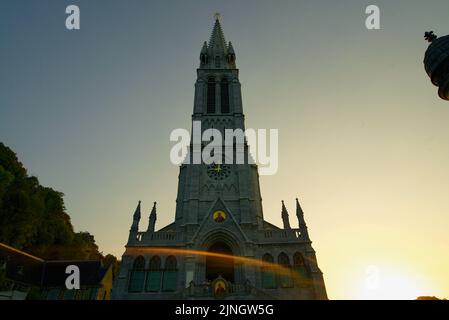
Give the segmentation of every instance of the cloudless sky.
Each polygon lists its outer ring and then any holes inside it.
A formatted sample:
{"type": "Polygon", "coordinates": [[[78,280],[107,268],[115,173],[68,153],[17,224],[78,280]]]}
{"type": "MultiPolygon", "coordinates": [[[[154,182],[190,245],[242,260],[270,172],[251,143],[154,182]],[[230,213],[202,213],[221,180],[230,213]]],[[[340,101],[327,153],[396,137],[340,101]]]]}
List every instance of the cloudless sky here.
{"type": "Polygon", "coordinates": [[[424,31],[434,30],[437,35],[449,34],[449,2],[445,0],[349,1],[267,1],[263,0],[193,1],[44,1],[1,0],[0,8],[0,140],[13,149],[32,175],[37,176],[42,184],[64,192],[66,206],[76,230],[91,231],[103,252],[122,256],[137,200],[142,200],[144,212],[141,228],[145,229],[153,201],[158,201],[157,229],[173,221],[179,169],[169,162],[169,134],[175,128],[190,128],[196,70],[203,41],[209,40],[215,12],[220,12],[225,38],[234,44],[241,79],[247,128],[279,128],[279,169],[277,175],[260,177],[265,219],[280,226],[281,199],[285,200],[293,226],[297,226],[294,204],[295,196],[300,198],[320,267],[323,271],[330,298],[414,298],[418,295],[433,295],[449,298],[449,103],[439,99],[423,68],[423,56],[428,44],[423,39],[424,31]],[[81,9],[81,30],[65,30],[65,7],[76,3],[81,9]],[[372,3],[381,8],[381,30],[366,30],[364,9],[372,3]],[[377,287],[370,286],[373,275],[377,277],[377,287]]]}

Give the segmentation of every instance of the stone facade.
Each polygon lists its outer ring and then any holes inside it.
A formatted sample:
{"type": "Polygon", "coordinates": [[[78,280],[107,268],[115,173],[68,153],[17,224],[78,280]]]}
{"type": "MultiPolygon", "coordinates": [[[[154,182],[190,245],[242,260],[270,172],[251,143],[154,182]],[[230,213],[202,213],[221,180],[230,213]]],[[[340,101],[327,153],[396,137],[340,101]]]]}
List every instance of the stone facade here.
{"type": "MultiPolygon", "coordinates": [[[[114,285],[113,299],[207,299],[211,298],[232,299],[327,299],[323,276],[318,266],[300,204],[296,200],[296,214],[299,227],[295,229],[290,227],[288,211],[282,202],[283,230],[264,220],[257,166],[246,159],[244,164],[183,164],[180,168],[176,206],[175,221],[155,232],[156,217],[156,202],[150,214],[147,231],[138,231],[141,217],[140,202],[135,211],[126,250],[123,255],[120,273],[114,285]],[[280,273],[276,266],[281,266],[289,273],[280,273]]],[[[226,43],[220,23],[217,17],[209,43],[204,43],[200,56],[200,66],[197,70],[197,76],[192,121],[201,121],[201,131],[215,127],[222,132],[226,129],[245,129],[240,85],[235,53],[231,42],[226,43]]],[[[191,142],[189,157],[195,157],[195,151],[203,147],[191,142]]],[[[226,147],[236,150],[239,146],[234,143],[226,147]]],[[[245,140],[243,147],[246,155],[248,148],[245,140]]]]}

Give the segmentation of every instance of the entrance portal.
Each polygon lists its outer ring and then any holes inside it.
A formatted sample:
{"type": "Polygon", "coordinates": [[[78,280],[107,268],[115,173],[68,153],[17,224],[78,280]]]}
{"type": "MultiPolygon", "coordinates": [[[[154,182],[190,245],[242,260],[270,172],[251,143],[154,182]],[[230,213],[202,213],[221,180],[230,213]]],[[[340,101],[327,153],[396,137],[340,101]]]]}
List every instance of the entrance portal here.
{"type": "MultiPolygon", "coordinates": [[[[206,256],[206,279],[210,281],[215,280],[219,275],[228,281],[234,282],[234,259],[232,258],[211,256],[206,256]]],[[[207,251],[210,252],[229,255],[233,255],[231,248],[223,242],[217,242],[211,246],[207,251]]]]}

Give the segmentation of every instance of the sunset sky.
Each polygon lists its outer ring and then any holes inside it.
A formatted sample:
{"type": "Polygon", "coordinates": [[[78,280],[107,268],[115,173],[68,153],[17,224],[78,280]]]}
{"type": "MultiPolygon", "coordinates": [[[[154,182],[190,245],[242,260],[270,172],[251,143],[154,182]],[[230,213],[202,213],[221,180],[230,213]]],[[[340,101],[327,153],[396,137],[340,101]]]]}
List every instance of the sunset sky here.
{"type": "Polygon", "coordinates": [[[94,234],[101,251],[121,257],[138,200],[142,200],[143,215],[141,229],[146,228],[153,201],[157,201],[157,229],[173,221],[179,169],[169,161],[170,133],[175,128],[190,128],[196,70],[203,41],[209,40],[215,12],[220,12],[225,37],[235,48],[242,87],[246,126],[252,128],[279,128],[279,171],[274,175],[260,178],[265,220],[281,226],[281,200],[285,200],[292,226],[296,227],[295,198],[299,196],[330,299],[413,299],[422,294],[449,298],[449,102],[440,100],[423,67],[423,57],[428,44],[423,37],[425,31],[434,30],[440,37],[449,33],[449,0],[348,1],[271,1],[265,0],[179,1],[43,1],[1,0],[0,8],[0,140],[14,150],[31,175],[37,176],[41,183],[64,193],[67,210],[77,231],[88,231],[94,234]],[[78,4],[81,11],[81,30],[68,32],[65,27],[65,6],[78,4]],[[365,25],[365,7],[371,4],[379,5],[381,12],[381,30],[366,30],[365,25]]]}

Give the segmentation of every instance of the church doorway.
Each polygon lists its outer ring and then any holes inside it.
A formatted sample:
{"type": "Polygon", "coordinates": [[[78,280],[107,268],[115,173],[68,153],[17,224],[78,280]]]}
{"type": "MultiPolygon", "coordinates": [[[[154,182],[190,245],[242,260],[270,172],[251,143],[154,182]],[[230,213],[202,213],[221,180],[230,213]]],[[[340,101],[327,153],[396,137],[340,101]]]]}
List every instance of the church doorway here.
{"type": "MultiPolygon", "coordinates": [[[[234,258],[229,258],[213,256],[206,256],[206,279],[210,281],[215,280],[219,275],[228,281],[234,282],[234,258]]],[[[208,252],[230,255],[232,256],[233,252],[231,248],[226,244],[222,242],[217,242],[208,249],[208,252]]]]}

